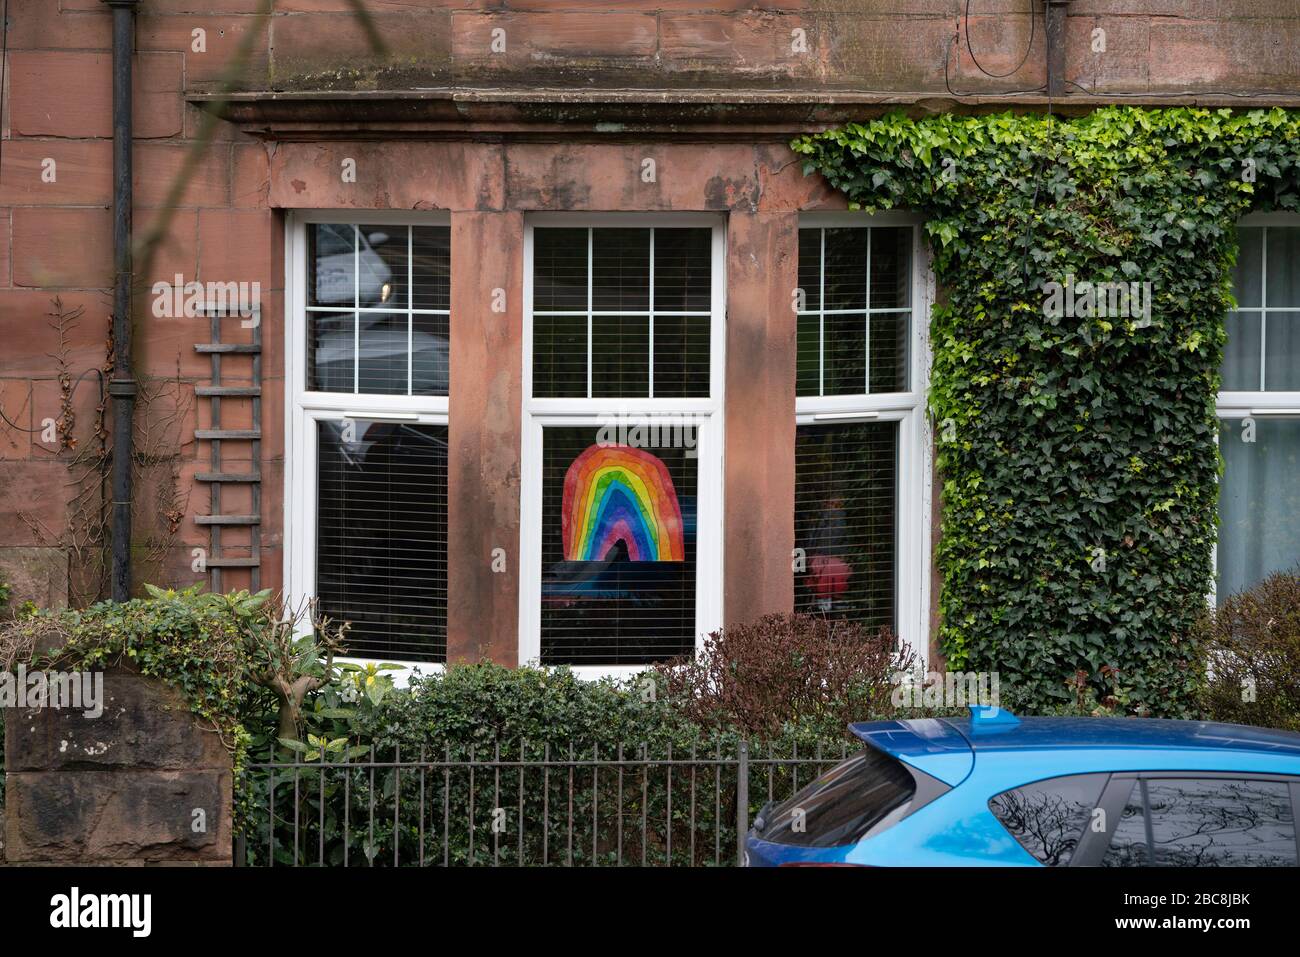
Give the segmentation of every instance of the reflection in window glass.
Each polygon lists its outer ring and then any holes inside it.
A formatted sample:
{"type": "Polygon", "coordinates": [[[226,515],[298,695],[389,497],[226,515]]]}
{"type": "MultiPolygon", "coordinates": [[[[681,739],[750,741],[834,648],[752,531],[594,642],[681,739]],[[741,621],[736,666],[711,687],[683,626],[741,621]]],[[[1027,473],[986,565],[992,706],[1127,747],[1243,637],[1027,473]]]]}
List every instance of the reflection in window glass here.
{"type": "Polygon", "coordinates": [[[1069,863],[1081,837],[1090,820],[1108,776],[1104,774],[1066,776],[1037,782],[997,795],[989,801],[990,810],[1025,849],[1046,866],[1063,866],[1069,863]]]}
{"type": "Polygon", "coordinates": [[[1103,866],[1169,866],[1178,867],[1289,866],[1297,865],[1296,836],[1288,785],[1282,782],[1208,778],[1204,779],[1157,779],[1136,782],[1103,861],[1103,866]]]}
{"type": "Polygon", "coordinates": [[[610,442],[598,427],[547,427],[543,431],[541,664],[643,664],[690,652],[695,646],[696,596],[696,525],[697,461],[684,439],[674,448],[674,433],[666,429],[660,443],[638,448],[610,442]]]}
{"type": "Polygon", "coordinates": [[[448,227],[335,223],[320,223],[307,226],[307,388],[312,391],[394,395],[447,395],[450,286],[450,231],[448,227]]]}

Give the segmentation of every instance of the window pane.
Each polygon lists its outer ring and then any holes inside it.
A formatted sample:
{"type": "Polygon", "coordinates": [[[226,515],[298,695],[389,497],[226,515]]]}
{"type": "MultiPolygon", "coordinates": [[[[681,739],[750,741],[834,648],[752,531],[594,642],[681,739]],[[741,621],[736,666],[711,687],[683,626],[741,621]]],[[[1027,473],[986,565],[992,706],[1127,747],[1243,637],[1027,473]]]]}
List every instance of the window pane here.
{"type": "Polygon", "coordinates": [[[1265,326],[1266,360],[1264,375],[1266,391],[1300,391],[1300,312],[1270,312],[1266,314],[1265,326]]]}
{"type": "Polygon", "coordinates": [[[592,309],[589,317],[585,303],[589,231],[582,229],[539,229],[535,231],[533,396],[540,397],[644,398],[703,397],[710,395],[712,230],[707,228],[600,228],[591,230],[592,309]],[[582,315],[559,317],[546,313],[559,308],[581,310],[582,315]],[[652,281],[656,306],[653,323],[649,314],[652,281]],[[583,284],[581,298],[576,292],[579,279],[583,284]],[[698,311],[697,315],[681,316],[680,312],[698,311]],[[588,352],[588,318],[591,332],[588,352]]]}
{"type": "Polygon", "coordinates": [[[801,314],[797,320],[797,360],[796,369],[797,375],[796,392],[797,396],[815,396],[820,394],[820,329],[821,319],[819,314],[801,314]]]}
{"type": "Polygon", "coordinates": [[[689,311],[710,312],[712,304],[712,230],[701,228],[655,228],[654,233],[654,307],[656,311],[685,312],[689,311]]]}
{"type": "Polygon", "coordinates": [[[1260,387],[1260,343],[1262,313],[1254,311],[1228,313],[1226,321],[1226,332],[1227,338],[1221,375],[1221,389],[1225,391],[1258,391],[1260,387]]]}
{"type": "Polygon", "coordinates": [[[1238,255],[1233,277],[1233,294],[1241,308],[1258,307],[1262,305],[1263,256],[1262,251],[1264,229],[1260,227],[1238,227],[1238,255]]]}
{"type": "Polygon", "coordinates": [[[1280,782],[1206,778],[1177,780],[1162,779],[1139,782],[1132,792],[1119,827],[1102,862],[1103,866],[1166,866],[1191,867],[1242,866],[1296,866],[1297,860],[1294,825],[1288,785],[1280,782]],[[1142,792],[1146,790],[1145,808],[1142,792]]]}
{"type": "Polygon", "coordinates": [[[414,314],[412,336],[412,393],[416,395],[449,395],[449,316],[445,314],[414,314]]]}
{"type": "Polygon", "coordinates": [[[326,306],[355,306],[356,278],[355,228],[349,224],[311,224],[307,226],[308,304],[326,306]]]}
{"type": "Polygon", "coordinates": [[[658,315],[654,321],[654,396],[661,398],[708,397],[710,374],[709,365],[711,316],[668,316],[658,315]]]}
{"type": "Polygon", "coordinates": [[[910,313],[896,313],[872,314],[870,321],[870,393],[898,392],[907,390],[908,333],[910,313]]]}
{"type": "Polygon", "coordinates": [[[450,324],[447,316],[411,318],[411,280],[415,280],[417,308],[449,310],[450,229],[445,226],[346,224],[308,224],[308,304],[352,306],[354,299],[362,306],[356,313],[307,311],[307,386],[316,391],[390,395],[448,395],[447,351],[450,324]]]}
{"type": "Polygon", "coordinates": [[[595,316],[592,322],[592,395],[604,397],[632,397],[649,395],[649,319],[647,315],[635,316],[595,316]]]}
{"type": "Polygon", "coordinates": [[[583,316],[534,316],[533,393],[539,397],[587,397],[587,317],[583,316]]]}
{"type": "Polygon", "coordinates": [[[824,316],[825,347],[824,395],[863,394],[866,390],[866,317],[864,313],[832,313],[824,316]]]}
{"type": "Polygon", "coordinates": [[[642,664],[693,651],[695,641],[696,507],[697,461],[682,435],[664,429],[656,446],[644,448],[605,443],[599,426],[545,428],[543,442],[541,664],[642,664]]]}
{"type": "Polygon", "coordinates": [[[387,394],[406,395],[408,390],[408,314],[404,311],[399,313],[381,312],[362,312],[358,313],[359,329],[359,392],[365,394],[387,394]]]}
{"type": "Polygon", "coordinates": [[[443,662],[446,650],[447,496],[447,427],[354,421],[354,434],[345,434],[342,421],[318,422],[317,525],[317,592],[323,614],[353,624],[345,639],[348,653],[359,657],[443,662]]]}
{"type": "Polygon", "coordinates": [[[825,267],[823,295],[826,309],[849,309],[862,310],[867,307],[866,284],[866,273],[868,230],[863,228],[829,228],[825,231],[825,267]]]}
{"type": "Polygon", "coordinates": [[[315,391],[342,392],[353,393],[355,384],[355,313],[349,312],[310,312],[306,313],[307,331],[307,389],[315,391]]]}
{"type": "Polygon", "coordinates": [[[588,306],[587,293],[588,271],[587,264],[588,230],[584,228],[539,228],[534,230],[534,259],[533,310],[538,311],[586,310],[588,306]]]}
{"type": "Polygon", "coordinates": [[[847,423],[799,426],[796,431],[796,490],[795,519],[796,547],[804,549],[806,568],[795,576],[795,607],[799,611],[845,617],[870,627],[895,626],[897,423],[847,423]]]}
{"type": "Polygon", "coordinates": [[[409,246],[408,227],[397,225],[358,225],[359,250],[358,261],[358,289],[359,305],[364,307],[406,309],[409,304],[408,275],[409,246]]]}
{"type": "Polygon", "coordinates": [[[908,379],[913,230],[909,227],[801,228],[799,238],[799,283],[805,294],[805,308],[798,321],[797,396],[828,395],[856,395],[907,391],[908,379]],[[825,272],[822,276],[822,244],[825,240],[825,272]],[[816,315],[823,301],[827,312],[823,318],[816,315]],[[868,336],[868,320],[861,310],[872,309],[868,336]],[[866,287],[870,273],[870,297],[866,287]],[[875,310],[898,310],[893,313],[875,310]]]}
{"type": "Polygon", "coordinates": [[[990,810],[1025,849],[1046,866],[1063,866],[1069,863],[1108,778],[1107,774],[1092,774],[1061,777],[1034,783],[997,795],[989,801],[990,810]]]}
{"type": "Polygon", "coordinates": [[[1267,230],[1267,266],[1266,305],[1270,308],[1300,308],[1300,227],[1287,227],[1269,226],[1267,230]]]}
{"type": "Polygon", "coordinates": [[[810,310],[819,310],[821,305],[821,230],[816,228],[804,228],[799,230],[798,246],[798,282],[805,295],[805,309],[810,310]]]}
{"type": "Polygon", "coordinates": [[[1225,597],[1245,590],[1272,573],[1291,569],[1300,563],[1300,453],[1300,419],[1271,419],[1260,417],[1245,427],[1241,419],[1220,421],[1220,451],[1224,460],[1219,499],[1218,594],[1225,597]]]}
{"type": "Polygon", "coordinates": [[[592,310],[597,311],[649,311],[650,248],[650,230],[646,228],[605,228],[592,231],[592,310]]]}
{"type": "Polygon", "coordinates": [[[906,307],[910,305],[911,278],[910,261],[911,228],[872,228],[871,233],[871,283],[869,308],[874,309],[906,307]]]}
{"type": "Polygon", "coordinates": [[[450,306],[450,228],[443,226],[414,226],[412,230],[413,307],[419,309],[431,309],[448,310],[450,306]]]}

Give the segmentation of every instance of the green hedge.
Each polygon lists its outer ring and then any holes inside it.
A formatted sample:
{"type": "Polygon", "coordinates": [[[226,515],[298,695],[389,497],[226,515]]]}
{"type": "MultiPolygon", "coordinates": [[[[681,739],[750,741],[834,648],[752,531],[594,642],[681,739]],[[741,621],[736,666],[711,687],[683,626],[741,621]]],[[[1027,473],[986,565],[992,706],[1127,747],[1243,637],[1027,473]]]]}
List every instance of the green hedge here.
{"type": "Polygon", "coordinates": [[[942,536],[935,558],[942,577],[940,642],[951,668],[1001,672],[1003,689],[1037,709],[1053,709],[1074,699],[1079,672],[1096,695],[1117,698],[1127,709],[1172,716],[1191,716],[1202,679],[1194,629],[1211,582],[1219,460],[1215,409],[1238,218],[1255,209],[1297,209],[1300,119],[1285,111],[1107,108],[1076,118],[1030,115],[932,116],[914,120],[899,114],[802,138],[792,145],[806,162],[862,209],[909,208],[923,212],[943,295],[931,319],[932,379],[930,401],[943,486],[942,536]],[[1150,282],[1151,319],[1047,315],[1045,285],[1071,277],[1092,282],[1150,282]]]}
{"type": "MultiPolygon", "coordinates": [[[[478,770],[472,802],[468,769],[430,770],[424,777],[390,768],[313,770],[276,771],[274,824],[271,815],[271,773],[257,768],[250,777],[253,817],[246,838],[251,863],[342,864],[384,864],[418,862],[422,845],[426,862],[523,864],[568,863],[728,864],[734,861],[737,813],[735,768],[675,765],[670,779],[667,766],[628,767],[621,779],[612,767],[593,775],[590,766],[527,769],[478,770]],[[521,784],[523,788],[523,856],[519,857],[521,784]],[[294,856],[294,808],[298,814],[299,844],[294,856]],[[425,813],[423,835],[419,824],[422,791],[425,813]],[[493,832],[494,813],[502,830],[493,832]]],[[[581,680],[567,670],[512,669],[486,663],[456,666],[386,694],[380,707],[357,709],[344,721],[336,689],[330,688],[313,703],[319,741],[342,736],[365,743],[348,760],[404,761],[452,759],[554,761],[648,757],[659,760],[736,756],[742,736],[733,731],[699,728],[663,692],[662,683],[581,680]]],[[[824,754],[829,764],[856,747],[843,731],[788,724],[780,733],[752,743],[754,757],[824,754]]],[[[771,793],[786,796],[811,777],[812,769],[754,765],[749,776],[751,817],[771,793]]],[[[343,761],[342,750],[329,756],[329,761],[343,761]]]]}

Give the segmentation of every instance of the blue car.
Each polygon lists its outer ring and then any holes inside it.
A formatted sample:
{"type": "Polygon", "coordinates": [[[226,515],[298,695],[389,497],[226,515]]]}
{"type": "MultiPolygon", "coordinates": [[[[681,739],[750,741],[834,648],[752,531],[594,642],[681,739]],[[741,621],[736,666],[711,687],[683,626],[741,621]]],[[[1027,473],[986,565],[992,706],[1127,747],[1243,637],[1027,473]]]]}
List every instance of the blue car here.
{"type": "Polygon", "coordinates": [[[976,707],[969,718],[918,719],[857,723],[850,728],[866,747],[785,802],[764,806],[747,837],[746,863],[751,866],[1296,866],[1300,858],[1296,822],[1300,815],[1300,734],[1229,724],[1137,718],[1018,718],[1003,709],[976,707]]]}

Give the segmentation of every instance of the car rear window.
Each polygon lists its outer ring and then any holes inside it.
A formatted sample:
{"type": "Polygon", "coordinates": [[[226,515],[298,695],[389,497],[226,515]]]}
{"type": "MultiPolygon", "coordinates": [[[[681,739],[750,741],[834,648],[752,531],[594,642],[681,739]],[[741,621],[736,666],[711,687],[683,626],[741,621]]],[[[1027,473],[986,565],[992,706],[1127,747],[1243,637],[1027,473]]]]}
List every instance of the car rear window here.
{"type": "Polygon", "coordinates": [[[812,847],[829,847],[853,843],[893,811],[907,803],[915,795],[916,786],[911,773],[897,760],[871,747],[839,764],[787,801],[762,814],[761,839],[782,844],[812,847]]]}
{"type": "Polygon", "coordinates": [[[1046,866],[1063,866],[1068,864],[1099,800],[1108,775],[1098,774],[1064,776],[1035,782],[999,794],[988,800],[989,808],[999,821],[1031,855],[1046,866]]]}

